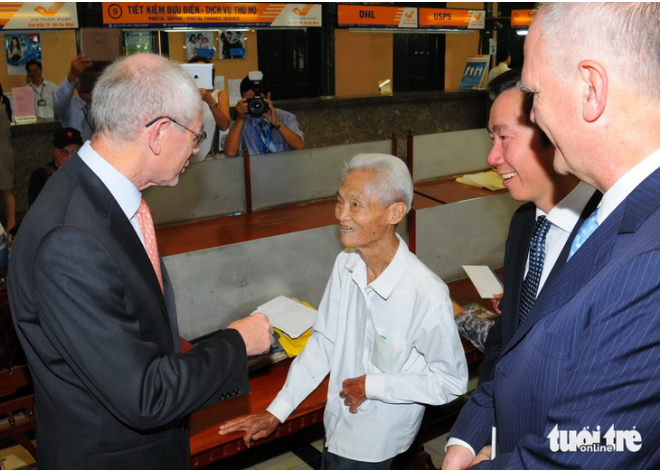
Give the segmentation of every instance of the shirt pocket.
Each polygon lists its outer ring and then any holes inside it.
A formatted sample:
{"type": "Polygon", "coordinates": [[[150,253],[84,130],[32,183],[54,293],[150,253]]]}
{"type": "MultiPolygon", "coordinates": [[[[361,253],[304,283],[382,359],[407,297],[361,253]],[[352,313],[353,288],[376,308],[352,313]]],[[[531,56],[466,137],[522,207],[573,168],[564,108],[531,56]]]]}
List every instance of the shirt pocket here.
{"type": "Polygon", "coordinates": [[[407,346],[406,340],[398,340],[394,341],[385,339],[376,332],[375,339],[371,358],[371,362],[382,371],[389,374],[394,374],[399,373],[406,362],[409,350],[407,346]]]}

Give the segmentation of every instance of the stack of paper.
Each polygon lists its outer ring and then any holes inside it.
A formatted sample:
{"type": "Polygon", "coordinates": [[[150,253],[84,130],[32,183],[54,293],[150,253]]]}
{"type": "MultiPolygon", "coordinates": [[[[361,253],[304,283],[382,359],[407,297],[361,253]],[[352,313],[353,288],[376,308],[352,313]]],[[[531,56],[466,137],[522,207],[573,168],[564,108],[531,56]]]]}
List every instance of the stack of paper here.
{"type": "Polygon", "coordinates": [[[291,299],[284,296],[280,296],[258,307],[255,312],[261,312],[267,315],[273,327],[277,328],[290,337],[296,339],[312,327],[316,319],[317,311],[291,299]]]}
{"type": "Polygon", "coordinates": [[[502,182],[502,177],[495,172],[490,171],[473,174],[466,174],[456,180],[459,182],[469,184],[474,186],[483,187],[493,191],[505,189],[505,187],[502,182]]]}

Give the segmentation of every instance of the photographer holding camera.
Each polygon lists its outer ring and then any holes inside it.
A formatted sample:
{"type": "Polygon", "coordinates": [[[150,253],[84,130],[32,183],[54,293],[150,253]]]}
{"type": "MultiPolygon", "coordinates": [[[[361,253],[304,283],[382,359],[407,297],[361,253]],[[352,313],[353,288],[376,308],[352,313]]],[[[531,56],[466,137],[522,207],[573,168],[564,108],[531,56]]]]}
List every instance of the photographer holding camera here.
{"type": "Polygon", "coordinates": [[[250,155],[266,154],[294,150],[300,150],[304,148],[304,134],[299,128],[298,122],[294,114],[274,107],[271,101],[270,89],[261,72],[252,72],[241,82],[240,89],[243,98],[236,103],[236,120],[231,123],[229,133],[220,140],[227,157],[238,157],[246,146],[250,155]]]}

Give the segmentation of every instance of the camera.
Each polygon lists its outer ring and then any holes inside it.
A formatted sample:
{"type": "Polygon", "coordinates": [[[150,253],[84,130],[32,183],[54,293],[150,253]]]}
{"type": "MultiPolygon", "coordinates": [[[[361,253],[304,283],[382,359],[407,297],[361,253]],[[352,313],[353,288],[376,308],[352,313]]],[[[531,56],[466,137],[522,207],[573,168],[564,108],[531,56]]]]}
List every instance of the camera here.
{"type": "Polygon", "coordinates": [[[257,70],[253,72],[250,72],[248,77],[253,83],[252,89],[255,93],[255,97],[247,99],[248,113],[254,117],[259,117],[269,110],[269,106],[260,95],[262,86],[261,82],[263,78],[263,74],[257,70]]]}

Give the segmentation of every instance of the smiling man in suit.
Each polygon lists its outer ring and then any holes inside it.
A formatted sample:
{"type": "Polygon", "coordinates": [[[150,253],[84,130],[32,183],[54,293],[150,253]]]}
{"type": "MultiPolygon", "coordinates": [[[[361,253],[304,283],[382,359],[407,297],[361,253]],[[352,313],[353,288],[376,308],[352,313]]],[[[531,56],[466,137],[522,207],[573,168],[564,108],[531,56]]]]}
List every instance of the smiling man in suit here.
{"type": "Polygon", "coordinates": [[[246,356],[267,351],[272,340],[270,323],[262,313],[231,324],[228,328],[198,343],[192,350],[181,354],[173,289],[157,249],[152,218],[140,192],[150,186],[175,186],[203,138],[201,97],[193,80],[175,63],[152,54],[139,54],[116,61],[102,75],[94,88],[96,134],[54,174],[27,215],[12,250],[8,279],[9,298],[18,336],[25,351],[34,380],[38,414],[37,433],[39,468],[157,469],[191,467],[186,415],[196,410],[236,395],[249,393],[246,356]]]}
{"type": "Polygon", "coordinates": [[[529,120],[533,98],[517,89],[522,74],[519,69],[504,72],[488,84],[488,91],[494,102],[491,108],[488,129],[493,145],[487,161],[503,178],[503,182],[514,200],[525,202],[515,213],[511,221],[504,260],[505,289],[500,304],[495,300],[494,305],[501,313],[490,330],[485,345],[485,357],[481,365],[479,379],[481,383],[493,379],[495,364],[502,350],[510,341],[544,286],[564,265],[576,234],[586,218],[593,212],[601,198],[601,194],[572,175],[560,175],[553,170],[554,147],[537,125],[529,120]],[[540,264],[540,270],[530,269],[536,262],[540,264]],[[542,250],[534,250],[536,245],[542,250]]]}
{"type": "Polygon", "coordinates": [[[534,95],[532,117],[555,146],[554,169],[563,175],[570,173],[605,193],[598,208],[580,229],[564,267],[547,284],[497,362],[494,380],[480,385],[462,411],[450,435],[481,451],[475,459],[469,447],[458,445],[448,447],[443,468],[462,469],[471,466],[482,469],[541,469],[552,468],[659,469],[659,164],[659,3],[544,3],[533,21],[526,42],[522,89],[534,95]],[[497,427],[498,454],[491,461],[489,446],[493,426],[497,427]]]}

